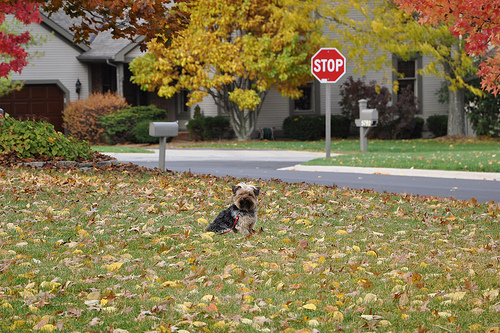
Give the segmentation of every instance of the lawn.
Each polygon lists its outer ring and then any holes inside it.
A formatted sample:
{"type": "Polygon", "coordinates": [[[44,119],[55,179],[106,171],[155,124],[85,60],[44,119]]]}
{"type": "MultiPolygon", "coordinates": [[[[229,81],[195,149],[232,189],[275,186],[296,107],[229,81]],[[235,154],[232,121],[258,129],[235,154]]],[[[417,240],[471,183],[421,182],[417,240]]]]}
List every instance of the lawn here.
{"type": "MultiPolygon", "coordinates": [[[[500,172],[500,140],[483,140],[470,138],[456,141],[437,139],[393,140],[368,140],[368,152],[360,152],[359,140],[331,140],[331,152],[333,156],[329,159],[325,158],[316,159],[303,164],[310,165],[404,168],[464,171],[487,172],[500,172]]],[[[255,141],[240,142],[232,141],[196,142],[177,144],[168,147],[189,148],[197,147],[219,149],[278,149],[302,151],[325,151],[325,141],[315,141],[304,142],[296,141],[255,141]]],[[[117,151],[113,149],[127,149],[123,147],[97,147],[93,149],[103,152],[140,152],[133,146],[134,151],[117,151]]],[[[141,152],[150,152],[145,149],[141,152]]]]}
{"type": "Polygon", "coordinates": [[[113,146],[91,146],[92,150],[103,153],[154,153],[154,151],[147,149],[141,148],[137,146],[117,145],[113,146]]]}
{"type": "Polygon", "coordinates": [[[220,235],[204,232],[209,222],[231,203],[230,185],[241,180],[169,173],[124,166],[112,169],[66,170],[0,169],[0,331],[135,332],[313,332],[352,331],[435,332],[450,331],[497,332],[500,325],[500,222],[499,204],[384,193],[259,180],[262,191],[260,198],[258,233],[246,238],[233,233],[220,235]]]}

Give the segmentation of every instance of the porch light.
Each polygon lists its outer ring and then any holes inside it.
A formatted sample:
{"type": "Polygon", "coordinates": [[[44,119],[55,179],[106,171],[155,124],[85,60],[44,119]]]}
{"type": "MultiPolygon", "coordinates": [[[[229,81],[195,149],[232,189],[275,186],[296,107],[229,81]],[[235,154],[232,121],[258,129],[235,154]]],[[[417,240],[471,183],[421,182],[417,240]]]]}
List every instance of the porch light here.
{"type": "Polygon", "coordinates": [[[81,91],[82,84],[78,78],[75,87],[76,85],[76,93],[79,95],[81,91]]]}

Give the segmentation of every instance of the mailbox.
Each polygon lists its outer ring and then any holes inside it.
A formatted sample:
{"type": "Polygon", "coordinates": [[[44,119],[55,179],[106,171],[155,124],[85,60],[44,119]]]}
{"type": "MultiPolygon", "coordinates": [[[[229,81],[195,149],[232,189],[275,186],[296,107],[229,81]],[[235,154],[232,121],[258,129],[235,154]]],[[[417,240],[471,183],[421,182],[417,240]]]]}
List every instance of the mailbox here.
{"type": "Polygon", "coordinates": [[[368,133],[372,127],[376,127],[378,123],[378,111],[375,109],[366,109],[367,104],[367,100],[363,99],[358,101],[359,105],[359,110],[360,118],[355,120],[356,127],[360,127],[360,145],[361,151],[367,151],[367,137],[368,133]]]}
{"type": "Polygon", "coordinates": [[[155,137],[159,137],[159,167],[161,170],[165,170],[166,148],[166,143],[167,137],[173,137],[178,136],[178,122],[151,122],[149,128],[149,135],[155,137]]]}
{"type": "Polygon", "coordinates": [[[155,137],[173,137],[178,135],[178,123],[176,122],[151,122],[149,128],[149,135],[155,137]]]}
{"type": "Polygon", "coordinates": [[[360,110],[360,119],[356,119],[355,122],[358,127],[373,127],[377,125],[378,121],[378,111],[375,109],[363,109],[365,110],[360,110]]]}

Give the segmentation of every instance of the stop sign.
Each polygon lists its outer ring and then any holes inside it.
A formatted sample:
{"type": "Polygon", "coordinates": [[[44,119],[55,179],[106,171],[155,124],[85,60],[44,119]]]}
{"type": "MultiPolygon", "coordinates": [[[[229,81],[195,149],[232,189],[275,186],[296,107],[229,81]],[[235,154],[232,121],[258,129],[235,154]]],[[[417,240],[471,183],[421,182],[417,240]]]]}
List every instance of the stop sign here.
{"type": "Polygon", "coordinates": [[[335,83],[345,74],[346,70],[346,58],[335,48],[321,48],[311,59],[311,71],[314,77],[318,79],[321,83],[335,83]]]}

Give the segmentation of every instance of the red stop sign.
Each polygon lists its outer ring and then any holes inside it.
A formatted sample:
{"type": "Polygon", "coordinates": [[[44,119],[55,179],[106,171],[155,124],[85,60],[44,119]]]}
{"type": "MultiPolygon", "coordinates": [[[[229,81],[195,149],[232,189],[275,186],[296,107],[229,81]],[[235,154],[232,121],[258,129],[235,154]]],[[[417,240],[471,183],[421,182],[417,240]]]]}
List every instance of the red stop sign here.
{"type": "Polygon", "coordinates": [[[335,83],[345,74],[346,70],[346,58],[335,48],[321,48],[311,59],[311,71],[314,77],[318,79],[321,83],[335,83]]]}

